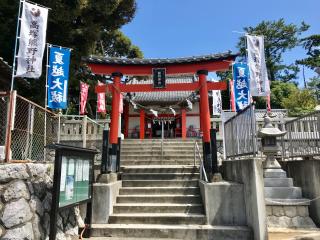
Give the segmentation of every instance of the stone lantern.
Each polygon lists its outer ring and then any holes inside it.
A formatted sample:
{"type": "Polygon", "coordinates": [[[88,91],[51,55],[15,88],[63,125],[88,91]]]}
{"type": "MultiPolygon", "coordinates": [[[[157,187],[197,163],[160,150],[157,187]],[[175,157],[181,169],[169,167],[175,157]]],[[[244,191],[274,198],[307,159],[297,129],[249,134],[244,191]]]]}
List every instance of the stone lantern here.
{"type": "Polygon", "coordinates": [[[272,125],[270,117],[267,113],[264,118],[264,126],[258,132],[258,137],[261,137],[262,141],[262,147],[261,151],[266,155],[266,160],[264,166],[265,169],[277,169],[281,168],[280,164],[278,162],[275,158],[275,156],[280,149],[280,148],[277,144],[277,137],[284,136],[286,133],[286,131],[282,131],[272,125]]]}

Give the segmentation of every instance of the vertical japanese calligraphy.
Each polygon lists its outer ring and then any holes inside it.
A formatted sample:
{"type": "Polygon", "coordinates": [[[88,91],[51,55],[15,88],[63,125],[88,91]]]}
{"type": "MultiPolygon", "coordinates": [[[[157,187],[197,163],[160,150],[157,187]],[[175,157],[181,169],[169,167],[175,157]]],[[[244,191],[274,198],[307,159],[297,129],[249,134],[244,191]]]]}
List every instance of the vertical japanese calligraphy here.
{"type": "Polygon", "coordinates": [[[212,102],[213,100],[212,105],[213,113],[211,114],[216,115],[221,115],[222,109],[222,108],[221,91],[219,90],[213,90],[212,93],[212,102]]]}
{"type": "Polygon", "coordinates": [[[81,82],[80,83],[80,114],[83,115],[85,114],[85,108],[87,101],[89,85],[85,83],[81,82]]]}
{"type": "Polygon", "coordinates": [[[48,80],[48,107],[52,109],[66,109],[67,107],[68,81],[69,75],[70,53],[71,50],[66,48],[50,47],[49,63],[48,80]]]}
{"type": "Polygon", "coordinates": [[[44,8],[23,1],[23,8],[21,18],[21,22],[19,44],[19,49],[17,59],[17,70],[15,76],[31,78],[39,78],[42,73],[42,61],[45,47],[46,37],[46,33],[48,13],[48,9],[44,8]]]}
{"type": "Polygon", "coordinates": [[[250,101],[249,102],[250,97],[249,88],[249,81],[248,83],[249,75],[249,70],[247,64],[239,63],[234,63],[233,66],[234,87],[234,94],[236,109],[237,112],[245,108],[245,107],[249,105],[250,101]]]}
{"type": "Polygon", "coordinates": [[[247,40],[248,62],[250,74],[250,91],[252,96],[266,96],[270,93],[270,89],[265,60],[264,44],[264,40],[263,36],[254,36],[246,35],[247,40]]]}
{"type": "MultiPolygon", "coordinates": [[[[104,91],[103,93],[98,93],[97,96],[97,112],[102,113],[106,113],[105,95],[104,91]]],[[[98,85],[105,85],[99,81],[98,80],[98,85]]]]}

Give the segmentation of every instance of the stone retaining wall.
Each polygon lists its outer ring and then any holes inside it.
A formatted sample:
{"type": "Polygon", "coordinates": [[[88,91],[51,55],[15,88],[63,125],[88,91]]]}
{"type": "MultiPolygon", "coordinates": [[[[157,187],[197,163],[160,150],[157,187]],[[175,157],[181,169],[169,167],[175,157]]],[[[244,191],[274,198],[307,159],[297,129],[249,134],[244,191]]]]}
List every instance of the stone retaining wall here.
{"type": "Polygon", "coordinates": [[[315,224],[313,222],[309,216],[308,205],[285,206],[269,205],[267,205],[266,208],[267,211],[268,227],[279,228],[316,228],[315,224]]]}
{"type": "MultiPolygon", "coordinates": [[[[6,164],[0,165],[0,239],[6,240],[17,239],[31,240],[46,239],[49,234],[50,214],[52,194],[53,164],[20,163],[18,164],[6,164]]],[[[81,221],[78,209],[72,208],[60,212],[58,216],[57,225],[57,240],[72,239],[77,239],[78,235],[78,225],[81,221]]]]}

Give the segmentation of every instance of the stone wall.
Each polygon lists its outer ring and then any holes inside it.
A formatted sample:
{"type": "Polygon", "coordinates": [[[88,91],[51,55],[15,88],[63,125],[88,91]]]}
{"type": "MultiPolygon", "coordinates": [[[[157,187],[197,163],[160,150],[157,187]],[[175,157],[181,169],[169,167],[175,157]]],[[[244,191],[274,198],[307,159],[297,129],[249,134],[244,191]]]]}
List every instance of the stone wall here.
{"type": "Polygon", "coordinates": [[[308,205],[297,205],[293,206],[287,205],[289,206],[281,205],[267,205],[266,207],[267,211],[268,227],[277,228],[316,228],[315,224],[313,222],[310,218],[309,216],[308,205]]]}
{"type": "MultiPolygon", "coordinates": [[[[6,164],[0,165],[0,239],[6,240],[17,239],[31,240],[48,239],[50,219],[50,214],[52,194],[53,164],[20,163],[16,164],[6,164]]],[[[78,225],[81,221],[78,210],[75,208],[60,211],[57,221],[57,240],[72,239],[77,239],[78,235],[78,225]]]]}
{"type": "Polygon", "coordinates": [[[316,160],[308,159],[310,160],[298,161],[293,161],[281,162],[282,167],[287,173],[289,177],[293,178],[294,184],[296,186],[301,187],[303,197],[314,200],[310,202],[309,210],[310,216],[316,225],[320,228],[320,198],[319,200],[320,194],[320,160],[316,160]]]}
{"type": "Polygon", "coordinates": [[[246,213],[247,225],[253,229],[254,239],[257,240],[267,240],[268,238],[266,215],[266,211],[264,195],[264,186],[263,179],[262,160],[260,159],[244,159],[240,160],[232,160],[224,161],[222,167],[222,171],[224,180],[235,182],[243,184],[244,190],[244,198],[246,213]]]}

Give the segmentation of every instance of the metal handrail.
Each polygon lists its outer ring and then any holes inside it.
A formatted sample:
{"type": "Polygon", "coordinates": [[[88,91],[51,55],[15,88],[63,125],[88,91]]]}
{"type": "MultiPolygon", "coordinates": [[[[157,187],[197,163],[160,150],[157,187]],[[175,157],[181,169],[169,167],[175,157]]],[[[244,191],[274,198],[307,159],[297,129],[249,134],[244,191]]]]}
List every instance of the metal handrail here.
{"type": "Polygon", "coordinates": [[[198,144],[196,140],[193,142],[195,142],[194,149],[194,167],[196,162],[196,158],[197,156],[199,157],[200,165],[199,172],[200,170],[200,180],[203,180],[203,176],[201,175],[204,175],[204,179],[207,183],[208,181],[208,180],[205,170],[202,158],[198,144]]]}

